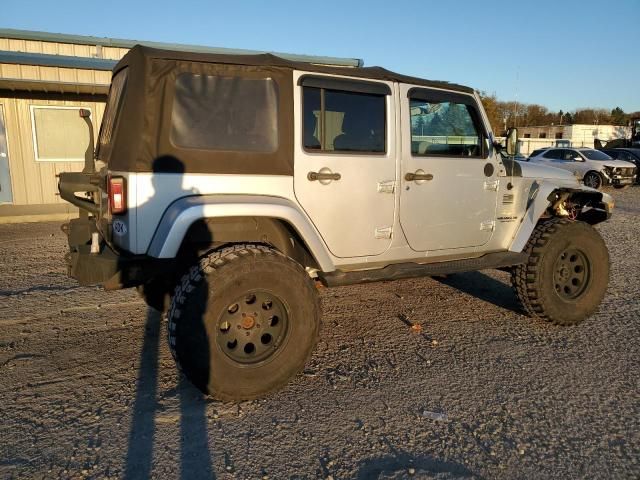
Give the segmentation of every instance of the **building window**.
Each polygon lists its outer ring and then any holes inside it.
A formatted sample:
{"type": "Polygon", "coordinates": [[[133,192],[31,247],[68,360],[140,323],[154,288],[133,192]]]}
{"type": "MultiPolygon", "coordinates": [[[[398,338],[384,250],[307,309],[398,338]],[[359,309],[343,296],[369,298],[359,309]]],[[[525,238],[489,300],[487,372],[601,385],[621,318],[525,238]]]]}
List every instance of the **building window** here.
{"type": "Polygon", "coordinates": [[[177,76],[171,118],[171,142],[178,147],[208,150],[245,151],[268,153],[276,151],[278,144],[278,96],[276,83],[270,78],[257,78],[210,76],[188,73],[183,73],[177,76]]]}
{"type": "Polygon", "coordinates": [[[543,139],[546,138],[547,138],[547,136],[545,132],[540,132],[539,134],[539,138],[543,139]]]}
{"type": "Polygon", "coordinates": [[[555,134],[555,139],[562,139],[563,137],[563,133],[561,132],[555,134]]]}
{"type": "Polygon", "coordinates": [[[531,134],[529,133],[525,133],[524,136],[524,138],[531,138],[531,134]]]}
{"type": "Polygon", "coordinates": [[[35,157],[36,161],[50,161],[67,162],[84,161],[86,151],[89,145],[89,132],[85,120],[79,116],[79,108],[91,110],[87,107],[37,106],[31,104],[31,115],[35,157]]]}

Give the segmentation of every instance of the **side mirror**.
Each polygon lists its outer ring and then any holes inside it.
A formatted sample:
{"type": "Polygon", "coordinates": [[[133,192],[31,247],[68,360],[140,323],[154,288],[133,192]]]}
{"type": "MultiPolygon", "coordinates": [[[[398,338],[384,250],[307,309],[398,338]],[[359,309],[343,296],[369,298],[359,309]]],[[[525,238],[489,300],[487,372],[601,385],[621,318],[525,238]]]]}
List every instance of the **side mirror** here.
{"type": "Polygon", "coordinates": [[[506,140],[506,151],[508,156],[514,156],[517,152],[517,141],[518,143],[517,128],[510,128],[507,133],[506,140]]]}
{"type": "Polygon", "coordinates": [[[87,109],[79,109],[79,116],[82,118],[90,118],[91,114],[91,111],[87,109]]]}

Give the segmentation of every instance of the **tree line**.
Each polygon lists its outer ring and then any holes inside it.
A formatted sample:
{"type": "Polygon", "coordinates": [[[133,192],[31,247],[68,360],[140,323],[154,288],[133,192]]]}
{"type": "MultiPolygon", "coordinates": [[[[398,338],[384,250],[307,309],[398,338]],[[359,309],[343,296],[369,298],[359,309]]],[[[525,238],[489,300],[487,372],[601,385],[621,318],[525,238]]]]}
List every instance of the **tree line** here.
{"type": "Polygon", "coordinates": [[[480,92],[482,102],[493,129],[498,134],[505,134],[505,128],[512,127],[558,125],[589,124],[628,125],[631,119],[635,117],[640,117],[640,111],[626,113],[620,107],[616,107],[611,110],[591,108],[576,109],[570,112],[553,112],[541,105],[520,103],[513,101],[499,101],[495,95],[489,95],[484,92],[480,92]]]}

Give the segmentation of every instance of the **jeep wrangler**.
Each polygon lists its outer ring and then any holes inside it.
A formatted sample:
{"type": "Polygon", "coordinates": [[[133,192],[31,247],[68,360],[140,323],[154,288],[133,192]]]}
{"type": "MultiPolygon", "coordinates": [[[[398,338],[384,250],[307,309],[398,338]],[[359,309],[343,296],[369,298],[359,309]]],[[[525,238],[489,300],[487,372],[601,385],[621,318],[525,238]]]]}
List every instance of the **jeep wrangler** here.
{"type": "Polygon", "coordinates": [[[184,375],[203,392],[227,400],[254,399],[281,387],[302,369],[314,349],[321,317],[316,283],[332,286],[496,268],[510,269],[516,294],[529,315],[560,325],[573,325],[594,314],[606,291],[609,274],[608,250],[593,226],[609,218],[614,204],[610,195],[580,185],[571,172],[514,160],[517,132],[510,129],[504,145],[495,139],[478,95],[469,87],[401,75],[378,67],[340,67],[290,61],[271,55],[225,55],[168,51],[136,46],[116,66],[95,150],[89,147],[83,172],[60,174],[59,189],[63,198],[80,208],[81,216],[62,227],[69,237],[68,272],[83,285],[102,283],[106,289],[137,287],[149,304],[167,315],[169,347],[184,375]]]}

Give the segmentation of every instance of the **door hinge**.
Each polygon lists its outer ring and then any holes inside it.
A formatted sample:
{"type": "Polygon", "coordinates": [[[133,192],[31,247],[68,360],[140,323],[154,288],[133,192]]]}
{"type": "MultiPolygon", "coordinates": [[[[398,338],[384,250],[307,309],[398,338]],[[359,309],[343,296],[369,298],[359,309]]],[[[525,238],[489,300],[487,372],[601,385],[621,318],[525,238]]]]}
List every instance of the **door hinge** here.
{"type": "Polygon", "coordinates": [[[482,223],[481,221],[480,230],[483,231],[494,231],[495,227],[495,221],[483,221],[482,223]]]}
{"type": "Polygon", "coordinates": [[[386,193],[393,194],[395,191],[395,181],[391,180],[392,181],[388,181],[378,182],[377,187],[378,194],[379,193],[386,193]]]}
{"type": "Polygon", "coordinates": [[[498,189],[499,184],[499,180],[490,180],[484,182],[484,189],[490,191],[497,191],[498,189]]]}
{"type": "Polygon", "coordinates": [[[386,227],[376,227],[375,232],[375,238],[378,239],[390,239],[392,236],[392,228],[393,227],[390,226],[386,227]]]}

